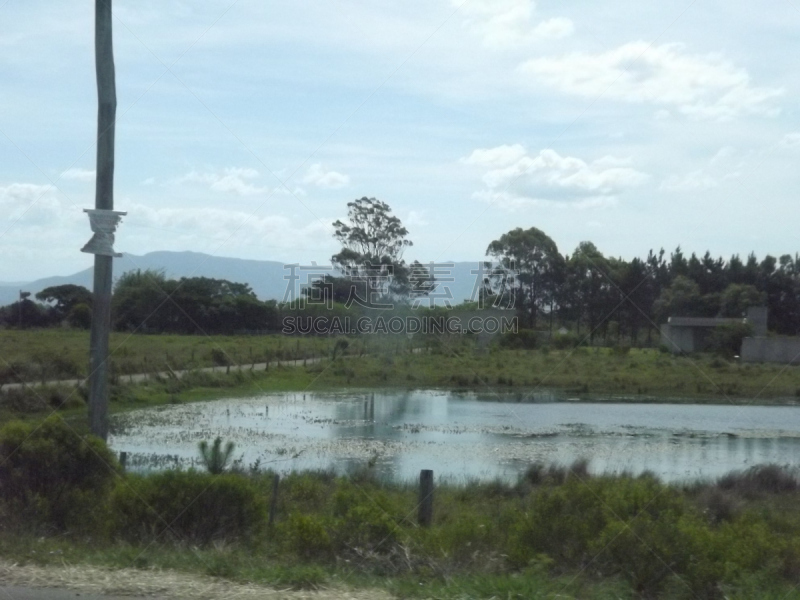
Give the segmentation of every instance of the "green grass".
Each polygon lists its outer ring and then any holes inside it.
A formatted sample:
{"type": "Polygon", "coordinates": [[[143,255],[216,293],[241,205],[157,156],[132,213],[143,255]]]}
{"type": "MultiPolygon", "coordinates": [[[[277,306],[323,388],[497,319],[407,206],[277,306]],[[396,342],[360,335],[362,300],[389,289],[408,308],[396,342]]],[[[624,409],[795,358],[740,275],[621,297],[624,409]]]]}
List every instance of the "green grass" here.
{"type": "MultiPolygon", "coordinates": [[[[131,334],[115,332],[111,334],[110,341],[112,372],[118,374],[143,373],[223,365],[227,363],[243,365],[268,361],[301,359],[316,356],[326,356],[332,353],[335,339],[305,336],[291,338],[281,335],[251,336],[219,336],[157,335],[131,334]]],[[[89,347],[89,332],[69,329],[44,329],[40,330],[0,330],[0,384],[18,381],[37,381],[85,377],[88,373],[89,347]]]]}
{"type": "MultiPolygon", "coordinates": [[[[675,356],[652,349],[632,349],[623,353],[606,348],[513,350],[494,347],[478,353],[472,339],[420,339],[415,345],[424,345],[423,352],[412,354],[409,340],[367,336],[349,341],[349,355],[330,360],[335,340],[326,338],[287,338],[283,336],[240,337],[140,336],[128,338],[117,353],[132,357],[128,366],[146,362],[157,372],[169,364],[175,369],[209,366],[212,351],[221,347],[231,356],[253,356],[253,360],[324,356],[323,362],[294,367],[275,367],[251,371],[243,361],[243,371],[208,373],[196,371],[180,379],[161,377],[134,384],[117,368],[112,383],[112,411],[175,403],[283,391],[321,391],[348,388],[448,389],[476,391],[488,399],[526,401],[534,392],[555,390],[563,397],[594,401],[744,403],[768,404],[800,401],[800,366],[741,363],[711,355],[675,356]],[[156,363],[161,354],[177,357],[171,362],[156,363]]],[[[57,362],[63,372],[89,344],[82,332],[46,330],[26,332],[0,331],[1,365],[15,364],[15,373],[35,371],[36,361],[45,361],[44,356],[55,356],[59,343],[63,349],[57,362]]],[[[53,387],[23,390],[0,395],[0,420],[45,414],[59,407],[79,421],[85,410],[85,390],[53,387]]]]}

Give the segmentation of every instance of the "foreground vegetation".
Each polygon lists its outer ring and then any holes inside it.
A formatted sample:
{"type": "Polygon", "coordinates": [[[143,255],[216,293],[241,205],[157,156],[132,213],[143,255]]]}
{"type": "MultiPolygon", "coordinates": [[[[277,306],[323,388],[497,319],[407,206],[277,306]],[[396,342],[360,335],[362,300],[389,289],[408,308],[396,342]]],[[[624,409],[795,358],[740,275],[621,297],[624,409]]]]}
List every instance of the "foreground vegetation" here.
{"type": "Polygon", "coordinates": [[[384,588],[402,598],[564,598],[769,598],[800,597],[793,589],[800,581],[800,484],[794,473],[770,465],[730,475],[710,484],[665,485],[652,476],[591,476],[580,462],[568,468],[533,465],[516,484],[490,483],[436,487],[433,524],[427,528],[416,525],[417,488],[378,481],[367,466],[345,478],[331,473],[295,473],[281,479],[273,524],[268,521],[273,479],[269,473],[228,472],[216,475],[190,471],[140,475],[123,473],[101,440],[79,436],[56,416],[39,428],[15,422],[0,431],[0,556],[23,564],[86,563],[117,567],[164,568],[203,573],[232,580],[309,588],[342,584],[384,588]]]}

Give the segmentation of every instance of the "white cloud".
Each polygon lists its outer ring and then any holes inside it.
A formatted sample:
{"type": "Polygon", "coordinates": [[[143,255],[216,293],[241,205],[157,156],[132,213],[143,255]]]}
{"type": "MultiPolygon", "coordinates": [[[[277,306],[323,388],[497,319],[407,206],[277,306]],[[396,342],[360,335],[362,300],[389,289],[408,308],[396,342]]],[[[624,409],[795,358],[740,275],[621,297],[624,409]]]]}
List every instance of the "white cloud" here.
{"type": "Polygon", "coordinates": [[[494,148],[486,149],[477,149],[473,151],[469,157],[463,157],[460,161],[466,164],[495,168],[503,167],[516,162],[526,155],[526,150],[522,145],[518,144],[512,145],[502,145],[494,148]]]}
{"type": "Polygon", "coordinates": [[[326,171],[319,162],[310,166],[303,179],[304,183],[328,189],[339,189],[350,184],[350,176],[334,171],[326,171]]]}
{"type": "Polygon", "coordinates": [[[716,188],[719,184],[718,180],[703,169],[699,169],[691,172],[685,175],[673,175],[664,180],[659,188],[663,191],[677,191],[682,192],[691,191],[706,190],[716,188]]]}
{"type": "Polygon", "coordinates": [[[698,55],[688,54],[682,44],[668,44],[650,47],[646,42],[636,41],[599,54],[576,53],[560,56],[533,59],[521,65],[521,71],[563,92],[594,98],[602,97],[635,103],[650,103],[674,107],[678,112],[695,118],[726,119],[749,114],[776,115],[779,111],[772,101],[783,93],[783,88],[754,87],[746,70],[735,66],[719,54],[698,55]]]}
{"type": "Polygon", "coordinates": [[[736,149],[727,145],[720,148],[708,161],[707,165],[701,168],[682,175],[672,175],[663,180],[659,188],[661,191],[674,192],[688,192],[708,190],[719,187],[723,182],[740,176],[740,172],[731,166],[730,162],[736,155],[736,149]]]}
{"type": "Polygon", "coordinates": [[[194,170],[181,177],[170,182],[176,185],[187,183],[196,183],[208,185],[211,190],[223,193],[231,193],[243,196],[248,196],[269,193],[269,187],[259,187],[248,181],[259,177],[259,171],[249,168],[227,168],[222,172],[199,172],[194,170]]]}
{"type": "Polygon", "coordinates": [[[648,175],[633,168],[631,159],[608,156],[590,162],[574,157],[562,156],[552,149],[545,149],[534,155],[527,153],[521,145],[505,146],[477,150],[460,162],[484,168],[482,179],[486,188],[474,194],[477,198],[512,209],[530,205],[556,203],[582,208],[606,206],[616,203],[618,195],[626,189],[640,185],[648,179],[648,175]]]}
{"type": "Polygon", "coordinates": [[[792,132],[784,135],[780,142],[781,146],[789,148],[800,146],[800,132],[792,132]]]}
{"type": "Polygon", "coordinates": [[[21,183],[13,183],[4,187],[0,187],[0,205],[10,208],[27,205],[34,201],[51,192],[55,189],[52,185],[44,185],[21,183]]]}
{"type": "Polygon", "coordinates": [[[2,214],[0,222],[4,219],[8,223],[1,228],[16,222],[15,227],[20,228],[56,223],[64,223],[86,217],[72,206],[64,203],[56,195],[57,188],[51,185],[43,185],[23,183],[13,183],[4,187],[0,187],[0,210],[2,214]]]}
{"type": "Polygon", "coordinates": [[[308,246],[316,246],[321,238],[327,241],[331,233],[326,225],[315,218],[302,227],[295,227],[289,218],[278,215],[270,215],[262,216],[243,211],[209,208],[186,209],[182,208],[155,208],[142,204],[133,204],[130,208],[126,223],[132,226],[169,230],[182,234],[182,242],[188,243],[205,240],[228,244],[258,246],[268,240],[270,247],[282,247],[290,249],[299,245],[308,246]]]}
{"type": "Polygon", "coordinates": [[[614,196],[590,196],[567,203],[556,201],[551,199],[525,196],[509,191],[492,191],[486,190],[474,193],[475,198],[506,211],[513,212],[530,208],[543,207],[564,209],[569,208],[581,210],[590,209],[607,208],[618,205],[618,198],[614,196]]]}
{"type": "Polygon", "coordinates": [[[559,39],[567,37],[574,33],[574,23],[569,19],[561,17],[549,19],[538,24],[533,30],[534,36],[547,39],[559,39]]]}
{"type": "Polygon", "coordinates": [[[465,14],[464,25],[482,36],[484,45],[489,48],[498,49],[518,46],[539,39],[557,39],[572,35],[575,26],[569,19],[558,17],[541,22],[534,27],[535,5],[534,0],[469,0],[465,3],[461,0],[451,0],[451,5],[458,7],[465,14]]]}
{"type": "Polygon", "coordinates": [[[428,211],[422,210],[409,210],[408,217],[405,222],[405,226],[412,227],[416,226],[423,227],[427,226],[430,224],[425,218],[425,213],[428,211]]]}
{"type": "Polygon", "coordinates": [[[711,159],[709,163],[710,166],[713,166],[724,163],[726,161],[735,154],[735,148],[731,146],[727,145],[720,148],[717,152],[711,159]]]}
{"type": "Polygon", "coordinates": [[[60,175],[62,179],[82,181],[83,182],[91,182],[95,180],[96,175],[96,171],[78,168],[72,168],[65,171],[60,175]]]}

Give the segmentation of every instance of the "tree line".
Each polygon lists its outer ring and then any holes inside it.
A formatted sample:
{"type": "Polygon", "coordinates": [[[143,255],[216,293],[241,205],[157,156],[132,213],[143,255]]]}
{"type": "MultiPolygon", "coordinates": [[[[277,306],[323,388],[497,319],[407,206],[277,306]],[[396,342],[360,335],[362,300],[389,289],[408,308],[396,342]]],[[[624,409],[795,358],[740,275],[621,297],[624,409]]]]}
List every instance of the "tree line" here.
{"type": "MultiPolygon", "coordinates": [[[[541,230],[517,228],[490,242],[486,250],[485,276],[477,301],[479,306],[491,305],[517,311],[523,328],[550,330],[564,326],[592,342],[642,344],[652,343],[658,325],[671,316],[741,317],[750,306],[766,305],[769,310],[769,329],[779,334],[800,335],[800,255],[758,258],[754,255],[713,258],[710,253],[686,256],[680,247],[668,254],[662,249],[630,260],[604,256],[592,242],[581,242],[572,253],[561,254],[555,242],[541,230]]],[[[135,271],[124,274],[115,285],[112,307],[114,329],[127,331],[191,333],[232,333],[240,331],[279,331],[282,316],[289,314],[318,314],[321,306],[301,306],[259,300],[248,284],[201,277],[169,279],[160,271],[135,271]]],[[[430,269],[417,261],[407,264],[402,255],[411,244],[408,231],[384,201],[365,197],[348,203],[348,220],[334,222],[334,237],[342,247],[331,259],[341,276],[326,275],[301,291],[308,299],[331,304],[339,314],[372,306],[407,304],[432,292],[438,286],[430,269]]],[[[45,305],[25,299],[0,309],[0,324],[10,327],[46,327],[66,322],[75,327],[89,327],[91,316],[91,292],[79,286],[67,285],[48,288],[35,296],[45,305]]]]}
{"type": "Polygon", "coordinates": [[[486,283],[487,294],[507,306],[514,305],[529,328],[566,324],[592,340],[599,336],[606,341],[624,339],[639,343],[643,330],[649,341],[658,326],[672,316],[717,317],[743,317],[748,307],[766,305],[769,311],[768,329],[780,334],[797,335],[800,331],[800,257],[786,254],[778,258],[769,255],[760,260],[752,252],[745,260],[736,254],[729,259],[715,258],[708,252],[701,256],[694,253],[688,256],[678,247],[668,255],[662,250],[629,260],[604,256],[592,242],[581,242],[571,254],[561,255],[554,241],[538,228],[518,228],[503,235],[488,246],[487,254],[495,259],[486,283]]]}

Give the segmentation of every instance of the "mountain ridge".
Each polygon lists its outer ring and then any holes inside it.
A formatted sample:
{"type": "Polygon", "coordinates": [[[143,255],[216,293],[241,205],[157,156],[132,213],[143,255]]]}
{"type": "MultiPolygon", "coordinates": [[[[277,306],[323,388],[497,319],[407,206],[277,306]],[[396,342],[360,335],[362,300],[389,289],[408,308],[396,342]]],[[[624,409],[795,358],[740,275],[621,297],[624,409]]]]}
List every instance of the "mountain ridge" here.
{"type": "MultiPolygon", "coordinates": [[[[192,251],[154,251],[141,256],[126,253],[114,262],[115,281],[124,273],[138,269],[145,270],[150,269],[163,270],[168,278],[200,276],[249,284],[259,299],[283,301],[287,296],[287,286],[291,281],[291,269],[286,267],[286,263],[277,261],[220,257],[192,251]]],[[[437,279],[441,282],[434,294],[433,301],[438,305],[443,305],[447,299],[452,304],[457,304],[472,296],[476,276],[470,272],[477,268],[481,261],[455,262],[437,262],[437,279]],[[447,263],[454,265],[448,274],[439,273],[447,263]]],[[[93,283],[93,267],[68,275],[47,277],[28,282],[0,283],[0,307],[18,301],[20,289],[34,295],[48,287],[67,284],[81,285],[91,290],[93,283]]],[[[299,283],[305,283],[304,278],[333,272],[323,266],[297,272],[300,277],[299,283]]]]}

